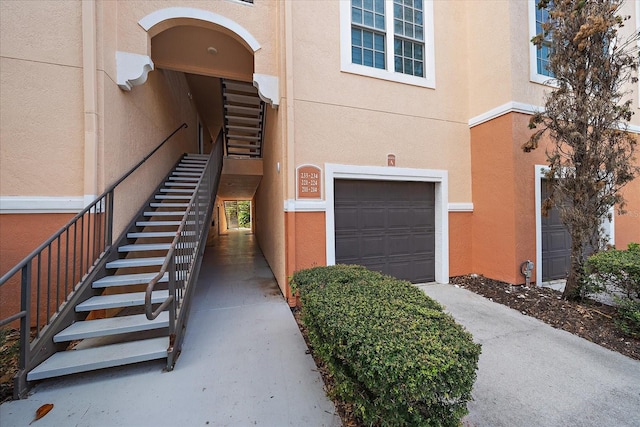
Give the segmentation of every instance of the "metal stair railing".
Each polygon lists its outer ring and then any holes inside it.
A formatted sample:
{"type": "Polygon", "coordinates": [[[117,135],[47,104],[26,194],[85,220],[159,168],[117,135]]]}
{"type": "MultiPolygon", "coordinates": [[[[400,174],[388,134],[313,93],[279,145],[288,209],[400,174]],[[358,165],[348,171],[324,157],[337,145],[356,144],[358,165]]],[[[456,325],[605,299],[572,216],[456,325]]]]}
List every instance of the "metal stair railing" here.
{"type": "Polygon", "coordinates": [[[212,152],[207,161],[204,173],[199,180],[180,224],[160,270],[147,285],[145,296],[145,312],[147,319],[153,320],[162,312],[168,308],[170,313],[169,318],[169,327],[170,341],[167,362],[167,370],[171,370],[180,351],[186,318],[195,282],[198,276],[212,215],[214,202],[222,170],[223,156],[223,135],[221,130],[218,136],[212,152]],[[156,285],[167,272],[169,280],[169,296],[153,310],[152,294],[156,285]],[[179,270],[175,267],[179,264],[187,264],[188,268],[179,270]]]}
{"type": "Polygon", "coordinates": [[[53,323],[73,302],[77,295],[88,287],[98,266],[105,263],[107,257],[113,251],[114,201],[116,188],[140,167],[180,130],[189,126],[184,122],[168,136],[154,149],[80,212],[73,217],[68,223],[0,278],[0,290],[7,290],[11,285],[20,287],[20,310],[0,319],[0,328],[19,321],[20,338],[18,372],[15,377],[14,390],[14,397],[19,398],[27,391],[26,377],[27,373],[54,352],[53,344],[47,342],[56,332],[51,329],[53,323]]]}

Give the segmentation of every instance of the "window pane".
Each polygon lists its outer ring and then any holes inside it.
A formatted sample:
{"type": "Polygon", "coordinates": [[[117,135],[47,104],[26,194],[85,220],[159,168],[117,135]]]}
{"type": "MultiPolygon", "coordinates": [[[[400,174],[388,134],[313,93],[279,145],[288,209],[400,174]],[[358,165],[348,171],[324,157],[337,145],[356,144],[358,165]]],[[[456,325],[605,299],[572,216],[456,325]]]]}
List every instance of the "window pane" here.
{"type": "Polygon", "coordinates": [[[404,4],[409,6],[413,6],[413,0],[404,0],[404,4]]]}
{"type": "Polygon", "coordinates": [[[396,3],[394,3],[394,18],[397,18],[402,19],[403,17],[403,7],[400,5],[396,3]]]}
{"type": "Polygon", "coordinates": [[[413,10],[412,8],[406,7],[404,9],[404,18],[406,21],[413,22],[414,17],[413,10]]]}
{"type": "Polygon", "coordinates": [[[376,13],[383,14],[384,12],[384,0],[375,0],[375,11],[376,13]]]}
{"type": "Polygon", "coordinates": [[[385,29],[384,15],[375,14],[375,27],[379,29],[385,29]]]}
{"type": "Polygon", "coordinates": [[[368,31],[363,31],[363,47],[373,49],[373,33],[368,31]]]}
{"type": "Polygon", "coordinates": [[[362,10],[357,8],[352,8],[352,22],[358,24],[362,24],[362,10]]]}
{"type": "Polygon", "coordinates": [[[362,64],[362,49],[354,46],[353,48],[352,46],[352,62],[358,64],[362,64]]]}
{"type": "Polygon", "coordinates": [[[417,26],[416,24],[415,29],[415,38],[422,41],[424,40],[423,27],[421,26],[417,26]]]}
{"type": "Polygon", "coordinates": [[[407,74],[413,74],[413,64],[411,59],[404,59],[404,72],[407,74]]]}
{"type": "Polygon", "coordinates": [[[352,45],[358,46],[362,46],[362,31],[358,29],[352,28],[352,45]]]}
{"type": "Polygon", "coordinates": [[[421,62],[415,62],[414,65],[414,74],[415,76],[424,77],[423,63],[421,62]]]}
{"type": "Polygon", "coordinates": [[[372,27],[374,27],[374,17],[373,13],[365,10],[363,13],[364,21],[363,19],[364,25],[366,25],[372,27]]]}
{"type": "Polygon", "coordinates": [[[398,55],[402,55],[402,41],[397,38],[395,38],[394,41],[394,54],[398,55]]]}
{"type": "Polygon", "coordinates": [[[414,37],[413,26],[413,25],[409,23],[405,23],[404,26],[404,34],[405,36],[413,38],[414,37]]]}
{"type": "Polygon", "coordinates": [[[406,42],[405,42],[403,52],[405,57],[412,58],[413,58],[412,43],[406,42]]]}
{"type": "Polygon", "coordinates": [[[384,36],[380,34],[375,34],[374,37],[374,44],[375,50],[379,51],[384,52],[384,36]]]}
{"type": "Polygon", "coordinates": [[[373,9],[373,0],[363,0],[363,6],[364,8],[372,11],[373,9]]]}
{"type": "Polygon", "coordinates": [[[402,58],[399,56],[395,56],[394,59],[395,67],[395,71],[398,72],[402,73],[403,71],[402,62],[403,64],[402,58]]]}
{"type": "Polygon", "coordinates": [[[423,25],[423,14],[421,11],[417,10],[415,12],[415,23],[418,25],[423,25]]]}
{"type": "Polygon", "coordinates": [[[375,52],[375,67],[380,69],[384,69],[386,64],[385,63],[385,57],[384,53],[380,52],[375,52]]]}
{"type": "Polygon", "coordinates": [[[423,53],[424,47],[421,45],[415,44],[414,47],[414,58],[418,61],[423,61],[424,57],[423,53]]]}
{"type": "Polygon", "coordinates": [[[366,50],[366,48],[363,52],[363,65],[373,67],[373,51],[371,50],[366,50]]]}
{"type": "Polygon", "coordinates": [[[414,5],[415,8],[421,10],[423,10],[423,4],[422,0],[415,0],[414,5]]]}
{"type": "Polygon", "coordinates": [[[362,8],[362,0],[352,0],[352,6],[355,7],[362,8]]]}
{"type": "Polygon", "coordinates": [[[403,35],[403,22],[399,20],[394,20],[394,33],[399,35],[403,35]]]}

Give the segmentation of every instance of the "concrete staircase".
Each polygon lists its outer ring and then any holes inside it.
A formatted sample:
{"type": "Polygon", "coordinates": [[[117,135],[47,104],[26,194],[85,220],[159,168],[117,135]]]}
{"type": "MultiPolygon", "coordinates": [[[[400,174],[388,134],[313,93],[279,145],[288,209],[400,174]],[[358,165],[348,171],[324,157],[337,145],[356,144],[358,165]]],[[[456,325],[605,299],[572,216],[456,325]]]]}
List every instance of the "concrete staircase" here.
{"type": "MultiPolygon", "coordinates": [[[[164,310],[155,320],[148,320],[144,311],[146,285],[160,270],[200,178],[204,172],[208,156],[188,154],[184,156],[154,197],[155,201],[148,205],[142,216],[127,233],[127,242],[117,248],[118,258],[107,263],[105,275],[92,283],[95,295],[74,306],[78,318],[82,318],[56,334],[53,341],[67,350],[57,352],[27,374],[27,380],[31,381],[151,360],[167,358],[170,341],[168,331],[170,319],[169,312],[164,310]]],[[[159,282],[161,286],[152,295],[152,304],[159,304],[169,297],[167,272],[159,282]]],[[[176,262],[177,274],[185,274],[187,256],[178,257],[176,262]]],[[[196,244],[183,243],[180,254],[198,249],[196,244]]]]}
{"type": "Polygon", "coordinates": [[[250,83],[241,82],[223,79],[222,83],[224,107],[224,126],[226,146],[226,155],[231,156],[249,158],[262,158],[262,147],[264,126],[265,104],[259,97],[257,89],[250,83]]]}

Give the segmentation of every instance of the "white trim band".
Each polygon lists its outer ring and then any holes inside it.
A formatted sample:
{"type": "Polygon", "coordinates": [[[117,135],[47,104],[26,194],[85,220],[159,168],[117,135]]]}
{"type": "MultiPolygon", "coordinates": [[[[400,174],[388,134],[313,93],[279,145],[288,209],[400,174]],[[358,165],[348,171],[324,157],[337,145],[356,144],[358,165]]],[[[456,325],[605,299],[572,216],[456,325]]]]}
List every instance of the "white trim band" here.
{"type": "Polygon", "coordinates": [[[448,203],[448,211],[451,212],[473,212],[474,208],[474,207],[473,203],[448,203]]]}
{"type": "Polygon", "coordinates": [[[326,212],[326,202],[323,200],[299,200],[289,199],[284,201],[284,212],[326,212]]]}
{"type": "MultiPolygon", "coordinates": [[[[492,120],[506,114],[516,112],[516,113],[533,114],[544,111],[544,107],[512,101],[494,108],[486,112],[469,119],[468,123],[470,128],[492,120]]],[[[628,124],[627,131],[636,134],[640,134],[640,125],[628,124]]]]}
{"type": "Polygon", "coordinates": [[[85,206],[85,200],[93,201],[96,197],[92,195],[85,196],[62,196],[58,197],[40,196],[0,196],[0,214],[23,214],[27,213],[31,214],[52,213],[79,213],[85,206]]]}

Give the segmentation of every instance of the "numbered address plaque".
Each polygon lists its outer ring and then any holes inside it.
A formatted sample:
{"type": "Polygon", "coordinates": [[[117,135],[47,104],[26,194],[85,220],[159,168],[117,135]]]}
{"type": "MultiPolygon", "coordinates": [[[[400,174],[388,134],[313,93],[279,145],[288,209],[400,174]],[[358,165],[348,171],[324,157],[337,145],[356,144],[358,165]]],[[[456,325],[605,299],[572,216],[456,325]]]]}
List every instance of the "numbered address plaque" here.
{"type": "Polygon", "coordinates": [[[321,199],[322,195],[321,170],[320,168],[312,165],[302,165],[297,168],[297,199],[321,199]]]}

